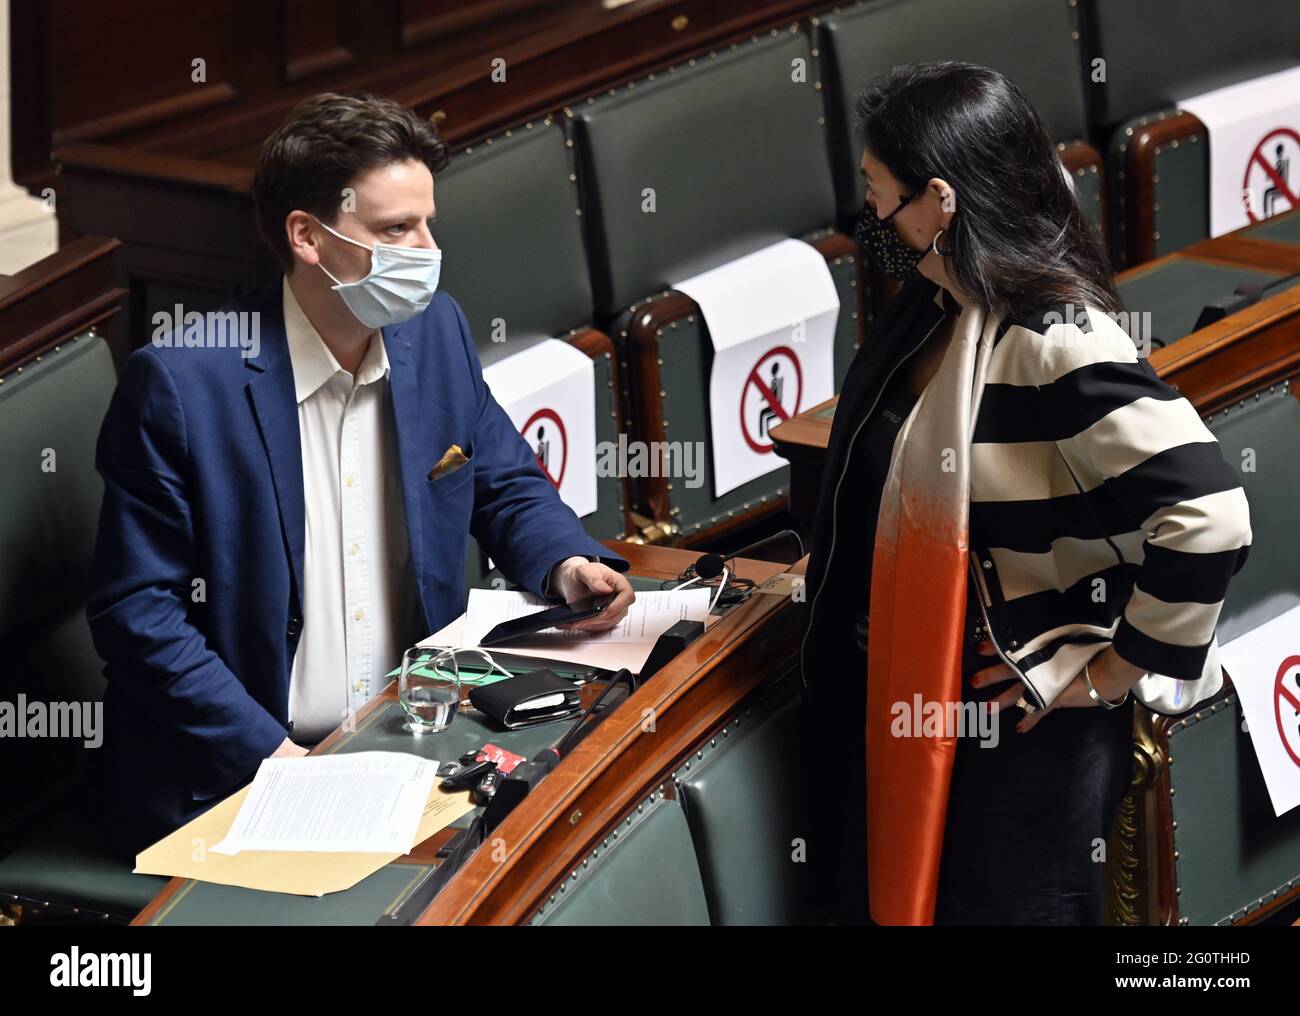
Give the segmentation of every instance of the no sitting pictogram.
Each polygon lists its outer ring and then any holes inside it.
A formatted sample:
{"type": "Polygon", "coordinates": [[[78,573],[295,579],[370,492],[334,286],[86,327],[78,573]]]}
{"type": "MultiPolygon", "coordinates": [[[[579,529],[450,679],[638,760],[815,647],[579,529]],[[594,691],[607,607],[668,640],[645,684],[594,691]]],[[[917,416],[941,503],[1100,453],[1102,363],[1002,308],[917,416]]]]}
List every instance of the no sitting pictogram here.
{"type": "Polygon", "coordinates": [[[1281,212],[1300,207],[1300,134],[1288,128],[1282,127],[1271,131],[1256,145],[1247,162],[1242,185],[1245,210],[1250,222],[1259,222],[1281,212]]]}
{"type": "Polygon", "coordinates": [[[550,481],[558,489],[563,481],[567,460],[567,432],[559,415],[551,409],[545,408],[536,411],[523,427],[521,432],[533,450],[539,466],[550,481]]]}
{"type": "Polygon", "coordinates": [[[794,351],[787,346],[778,346],[769,350],[761,356],[746,378],[740,398],[740,426],[745,442],[755,453],[764,454],[773,451],[773,445],[768,435],[771,428],[797,414],[802,400],[803,382],[801,365],[794,351]]]}
{"type": "Polygon", "coordinates": [[[1300,767],[1300,669],[1300,656],[1292,656],[1282,661],[1275,678],[1275,713],[1279,736],[1286,752],[1296,765],[1300,767]],[[1291,679],[1291,687],[1287,683],[1288,675],[1291,679]]]}

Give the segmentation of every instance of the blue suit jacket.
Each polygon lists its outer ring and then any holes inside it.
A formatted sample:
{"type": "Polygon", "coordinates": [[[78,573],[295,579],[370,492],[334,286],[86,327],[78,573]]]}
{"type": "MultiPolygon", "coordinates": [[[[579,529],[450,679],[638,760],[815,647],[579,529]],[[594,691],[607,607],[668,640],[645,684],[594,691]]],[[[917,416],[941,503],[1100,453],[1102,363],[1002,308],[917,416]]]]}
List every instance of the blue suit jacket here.
{"type": "MultiPolygon", "coordinates": [[[[245,782],[286,737],[291,663],[302,632],[304,497],[297,405],[278,282],[221,309],[251,315],[238,321],[241,337],[258,321],[261,351],[248,358],[237,348],[188,348],[177,334],[172,346],[148,344],[128,358],[101,432],[96,460],[105,488],[87,614],[97,650],[106,663],[105,723],[95,786],[108,843],[133,852],[177,827],[245,782]]],[[[381,330],[390,361],[390,382],[413,576],[427,635],[461,614],[467,539],[472,534],[509,578],[538,594],[551,567],[570,555],[594,555],[621,571],[628,563],[591,538],[540,470],[530,447],[488,390],[464,315],[453,299],[440,292],[425,312],[406,324],[381,330]],[[429,472],[453,442],[471,459],[455,472],[430,481],[429,472]]],[[[203,331],[214,344],[213,317],[203,331]]]]}

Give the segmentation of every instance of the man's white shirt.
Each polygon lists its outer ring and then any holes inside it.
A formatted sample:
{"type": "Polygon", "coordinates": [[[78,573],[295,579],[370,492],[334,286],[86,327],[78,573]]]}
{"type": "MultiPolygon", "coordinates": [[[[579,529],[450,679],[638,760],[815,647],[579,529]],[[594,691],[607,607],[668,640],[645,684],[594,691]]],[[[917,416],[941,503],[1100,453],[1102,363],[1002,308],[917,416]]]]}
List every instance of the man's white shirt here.
{"type": "Polygon", "coordinates": [[[398,664],[415,615],[415,601],[389,380],[390,365],[381,335],[375,332],[355,377],[343,369],[304,314],[285,278],[283,285],[284,321],[296,392],[301,445],[306,529],[303,569],[303,627],[292,666],[289,702],[292,741],[310,745],[327,735],[383,686],[385,673],[398,664]]]}

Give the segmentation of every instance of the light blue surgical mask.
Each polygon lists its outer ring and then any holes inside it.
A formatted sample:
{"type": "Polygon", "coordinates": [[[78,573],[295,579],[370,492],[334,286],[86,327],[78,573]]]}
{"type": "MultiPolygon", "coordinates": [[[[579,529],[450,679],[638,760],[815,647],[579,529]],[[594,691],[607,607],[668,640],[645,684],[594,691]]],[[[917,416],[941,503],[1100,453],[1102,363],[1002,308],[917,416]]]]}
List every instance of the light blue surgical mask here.
{"type": "Polygon", "coordinates": [[[369,247],[340,233],[316,218],[321,226],[339,239],[371,251],[371,270],[364,278],[350,283],[341,282],[321,264],[321,268],[335,284],[332,288],[338,292],[350,310],[363,325],[374,329],[406,322],[426,309],[436,291],[439,279],[442,255],[441,250],[377,243],[369,247]]]}

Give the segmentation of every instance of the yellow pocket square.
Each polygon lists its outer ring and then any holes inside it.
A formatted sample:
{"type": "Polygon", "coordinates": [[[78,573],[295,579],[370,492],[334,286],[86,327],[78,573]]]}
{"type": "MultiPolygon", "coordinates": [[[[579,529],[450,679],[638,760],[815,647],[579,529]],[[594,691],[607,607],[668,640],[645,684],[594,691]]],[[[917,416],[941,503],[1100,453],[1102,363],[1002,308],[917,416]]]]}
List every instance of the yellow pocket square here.
{"type": "Polygon", "coordinates": [[[458,444],[452,444],[443,454],[438,462],[430,471],[428,477],[430,481],[436,480],[452,472],[466,464],[469,460],[458,444]]]}

